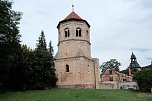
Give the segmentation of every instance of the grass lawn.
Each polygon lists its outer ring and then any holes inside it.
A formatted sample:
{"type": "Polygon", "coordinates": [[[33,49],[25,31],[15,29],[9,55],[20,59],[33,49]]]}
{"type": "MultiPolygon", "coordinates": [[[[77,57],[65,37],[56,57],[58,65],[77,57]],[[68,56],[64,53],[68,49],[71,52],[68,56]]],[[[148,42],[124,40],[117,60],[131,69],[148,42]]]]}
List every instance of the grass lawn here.
{"type": "Polygon", "coordinates": [[[132,91],[124,90],[104,90],[86,89],[63,89],[55,88],[57,89],[41,90],[36,90],[28,91],[16,92],[0,93],[0,101],[152,101],[152,94],[145,93],[141,93],[132,91]]]}

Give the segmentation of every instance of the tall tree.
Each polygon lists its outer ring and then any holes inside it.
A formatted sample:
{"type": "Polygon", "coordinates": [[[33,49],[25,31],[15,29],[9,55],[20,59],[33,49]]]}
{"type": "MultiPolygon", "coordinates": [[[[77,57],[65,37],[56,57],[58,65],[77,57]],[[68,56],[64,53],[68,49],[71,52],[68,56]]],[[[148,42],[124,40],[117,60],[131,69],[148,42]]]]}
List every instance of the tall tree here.
{"type": "Polygon", "coordinates": [[[37,45],[37,49],[40,49],[47,50],[47,46],[45,37],[44,32],[45,31],[41,31],[41,32],[37,45]]]}
{"type": "Polygon", "coordinates": [[[53,56],[54,52],[52,45],[52,41],[50,41],[49,44],[49,49],[48,50],[51,56],[53,56]]]}
{"type": "Polygon", "coordinates": [[[52,76],[51,83],[52,81],[51,85],[52,87],[56,87],[56,83],[58,79],[56,76],[55,71],[56,71],[54,67],[55,66],[53,54],[54,54],[53,45],[52,47],[52,42],[50,40],[49,45],[49,50],[48,48],[49,52],[49,56],[51,63],[51,69],[52,67],[51,72],[52,76]]]}
{"type": "Polygon", "coordinates": [[[28,88],[29,78],[31,71],[30,66],[29,68],[29,64],[30,60],[29,62],[29,57],[32,52],[32,49],[31,49],[25,45],[21,45],[21,50],[19,54],[19,61],[18,66],[15,70],[14,68],[14,73],[16,73],[12,79],[13,79],[14,83],[11,83],[15,89],[26,89],[28,88]]]}
{"type": "Polygon", "coordinates": [[[12,10],[12,2],[10,2],[7,0],[0,0],[0,87],[9,86],[10,79],[11,75],[10,71],[14,68],[16,68],[18,64],[18,54],[20,50],[20,40],[19,29],[18,25],[21,18],[21,13],[12,10]]]}
{"type": "MultiPolygon", "coordinates": [[[[55,73],[54,64],[54,60],[52,54],[53,53],[50,53],[46,47],[45,37],[44,36],[44,32],[42,32],[39,38],[36,49],[33,52],[31,57],[30,55],[30,59],[31,63],[30,61],[31,64],[30,65],[32,73],[31,74],[30,78],[30,82],[32,89],[42,89],[50,87],[55,87],[56,85],[57,79],[55,73]]],[[[53,50],[52,47],[51,45],[51,50],[53,50]]]]}
{"type": "Polygon", "coordinates": [[[112,68],[110,69],[115,68],[116,71],[119,71],[119,66],[122,64],[115,59],[111,59],[110,61],[104,62],[100,67],[102,73],[106,68],[112,68]]]}

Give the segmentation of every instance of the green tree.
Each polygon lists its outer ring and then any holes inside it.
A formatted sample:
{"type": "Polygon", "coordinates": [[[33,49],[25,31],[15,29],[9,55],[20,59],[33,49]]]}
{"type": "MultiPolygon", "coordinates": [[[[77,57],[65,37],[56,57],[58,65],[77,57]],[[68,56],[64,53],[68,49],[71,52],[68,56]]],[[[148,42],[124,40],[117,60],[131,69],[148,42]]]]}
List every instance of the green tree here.
{"type": "Polygon", "coordinates": [[[12,10],[12,2],[10,2],[7,0],[0,0],[0,88],[2,87],[6,88],[12,86],[10,85],[11,79],[11,70],[14,70],[12,69],[17,68],[18,62],[18,56],[20,49],[20,40],[19,29],[18,25],[21,18],[21,13],[12,10]]]}
{"type": "Polygon", "coordinates": [[[49,49],[48,50],[50,54],[52,57],[53,59],[54,51],[52,45],[52,41],[50,41],[49,44],[49,49]]]}
{"type": "Polygon", "coordinates": [[[145,92],[151,92],[152,84],[152,69],[142,69],[142,70],[136,73],[135,73],[133,78],[136,80],[139,87],[140,91],[145,92]]]}
{"type": "Polygon", "coordinates": [[[18,62],[18,66],[12,69],[11,72],[11,82],[14,82],[12,83],[11,84],[11,88],[16,90],[17,88],[17,90],[26,89],[27,87],[29,77],[29,73],[31,72],[28,63],[29,65],[28,61],[29,63],[28,59],[30,54],[31,54],[32,50],[28,47],[25,45],[21,45],[19,55],[18,62]]]}
{"type": "Polygon", "coordinates": [[[44,32],[45,31],[41,31],[41,32],[40,36],[38,40],[37,47],[36,49],[40,49],[47,50],[47,46],[45,37],[44,32]]]}
{"type": "MultiPolygon", "coordinates": [[[[29,65],[31,69],[30,80],[30,85],[31,89],[44,89],[50,87],[55,87],[56,85],[57,79],[55,73],[54,64],[54,60],[52,54],[53,53],[50,53],[46,47],[45,37],[44,36],[44,32],[40,35],[36,49],[34,50],[29,59],[30,63],[29,65]]],[[[51,50],[53,50],[51,45],[50,51],[51,50]]]]}
{"type": "Polygon", "coordinates": [[[127,67],[126,70],[119,71],[124,74],[128,74],[129,76],[129,71],[127,67]]]}
{"type": "Polygon", "coordinates": [[[53,54],[54,54],[53,45],[52,47],[52,42],[50,40],[49,45],[48,51],[49,53],[49,57],[51,65],[51,69],[52,67],[51,71],[52,77],[51,81],[51,85],[52,87],[56,87],[56,83],[58,79],[56,76],[55,71],[56,71],[54,67],[55,66],[53,54]]]}
{"type": "Polygon", "coordinates": [[[102,73],[106,68],[112,68],[110,69],[115,68],[116,71],[119,71],[119,67],[121,64],[115,59],[111,59],[110,61],[104,62],[100,67],[102,73]]]}

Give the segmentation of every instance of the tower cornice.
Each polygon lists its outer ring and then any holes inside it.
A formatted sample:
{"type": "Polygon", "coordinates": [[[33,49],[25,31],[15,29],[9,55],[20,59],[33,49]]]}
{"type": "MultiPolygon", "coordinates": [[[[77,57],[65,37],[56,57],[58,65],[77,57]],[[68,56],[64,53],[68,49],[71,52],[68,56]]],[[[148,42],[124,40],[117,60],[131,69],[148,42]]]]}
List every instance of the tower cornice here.
{"type": "Polygon", "coordinates": [[[76,39],[68,39],[66,40],[60,41],[57,46],[59,46],[60,43],[70,41],[84,41],[91,45],[91,44],[88,40],[76,39]]]}
{"type": "Polygon", "coordinates": [[[58,23],[57,28],[59,28],[60,24],[65,22],[74,21],[81,21],[85,22],[88,27],[90,28],[91,27],[87,21],[82,19],[76,19],[72,18],[74,19],[63,20],[58,23]]]}
{"type": "Polygon", "coordinates": [[[77,59],[84,58],[91,61],[95,61],[91,58],[89,58],[85,56],[75,56],[77,57],[72,57],[64,58],[56,59],[55,57],[55,60],[60,60],[58,61],[63,60],[61,61],[66,60],[77,59]]]}

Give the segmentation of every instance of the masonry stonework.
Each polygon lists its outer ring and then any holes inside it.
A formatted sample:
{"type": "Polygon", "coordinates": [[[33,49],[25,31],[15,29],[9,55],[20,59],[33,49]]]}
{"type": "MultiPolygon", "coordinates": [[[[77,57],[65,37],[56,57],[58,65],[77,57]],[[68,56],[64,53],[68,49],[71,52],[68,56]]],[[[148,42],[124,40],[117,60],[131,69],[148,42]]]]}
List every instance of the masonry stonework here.
{"type": "Polygon", "coordinates": [[[92,59],[91,54],[90,31],[90,26],[87,21],[80,18],[75,12],[71,12],[64,20],[60,21],[57,27],[58,29],[58,51],[55,57],[55,67],[58,78],[58,84],[56,84],[60,87],[69,88],[100,88],[100,84],[99,69],[99,61],[97,58],[93,58],[92,59]]]}

